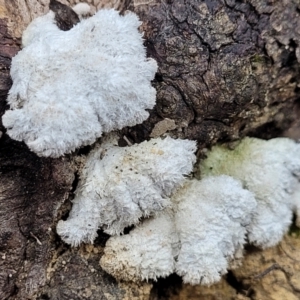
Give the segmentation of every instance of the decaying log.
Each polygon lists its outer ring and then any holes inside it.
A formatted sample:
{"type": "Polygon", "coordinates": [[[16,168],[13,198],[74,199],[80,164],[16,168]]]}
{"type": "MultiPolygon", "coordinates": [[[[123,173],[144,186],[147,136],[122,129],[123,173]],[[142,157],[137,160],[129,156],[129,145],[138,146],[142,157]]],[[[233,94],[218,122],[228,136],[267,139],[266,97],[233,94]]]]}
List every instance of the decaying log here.
{"type": "Polygon", "coordinates": [[[159,64],[159,70],[154,83],[158,91],[156,108],[143,127],[147,132],[152,130],[154,124],[163,118],[174,119],[178,129],[171,132],[176,136],[198,140],[200,145],[210,145],[218,140],[233,140],[246,135],[256,135],[264,137],[276,136],[280,130],[287,128],[295,117],[293,110],[299,97],[299,48],[300,36],[296,29],[300,27],[298,7],[294,1],[226,1],[133,1],[130,6],[143,20],[142,28],[145,33],[146,43],[149,55],[155,58],[159,64]]]}
{"type": "MultiPolygon", "coordinates": [[[[141,125],[124,129],[124,133],[131,142],[138,142],[168,132],[173,136],[198,140],[199,147],[210,146],[218,141],[232,141],[247,135],[251,135],[268,138],[277,136],[290,127],[297,117],[300,92],[299,84],[300,40],[300,2],[289,0],[244,0],[207,0],[203,1],[163,0],[88,0],[95,10],[105,7],[114,7],[124,13],[128,10],[134,11],[141,18],[148,55],[156,59],[159,65],[159,70],[153,83],[157,90],[157,105],[151,112],[150,118],[141,125]]],[[[0,299],[198,299],[202,296],[207,299],[278,299],[286,292],[290,299],[300,299],[300,289],[296,278],[300,278],[299,253],[300,246],[297,237],[289,236],[279,246],[264,252],[254,249],[249,250],[244,266],[231,273],[219,284],[209,288],[184,286],[177,277],[157,282],[151,292],[152,283],[130,284],[119,283],[100,269],[99,261],[107,237],[101,233],[93,246],[83,245],[77,249],[72,249],[61,242],[54,229],[58,219],[66,217],[78,179],[77,172],[81,161],[74,154],[60,159],[39,158],[22,143],[13,141],[5,134],[5,130],[0,123],[1,136],[0,141],[0,299]],[[276,263],[284,267],[275,269],[258,279],[252,279],[276,263]],[[277,283],[282,285],[278,295],[272,291],[277,283]]],[[[32,19],[48,11],[50,0],[0,0],[0,117],[7,107],[5,100],[11,84],[9,73],[11,59],[21,47],[20,39],[22,32],[32,19]]],[[[60,0],[63,4],[73,5],[79,1],[60,0]]]]}

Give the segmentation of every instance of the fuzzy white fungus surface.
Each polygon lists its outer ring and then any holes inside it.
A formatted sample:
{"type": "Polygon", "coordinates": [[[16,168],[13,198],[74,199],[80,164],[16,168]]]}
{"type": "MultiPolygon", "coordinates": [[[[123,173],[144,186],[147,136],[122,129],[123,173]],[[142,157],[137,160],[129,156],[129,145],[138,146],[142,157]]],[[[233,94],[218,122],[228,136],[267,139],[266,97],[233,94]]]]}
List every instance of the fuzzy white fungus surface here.
{"type": "Polygon", "coordinates": [[[256,201],[253,194],[243,188],[241,183],[231,177],[222,175],[224,176],[208,177],[200,181],[194,180],[190,181],[171,199],[177,203],[177,207],[175,215],[175,221],[180,243],[180,249],[176,264],[176,273],[183,277],[184,283],[209,285],[220,280],[222,275],[226,273],[230,262],[235,259],[236,254],[238,259],[245,243],[245,239],[248,225],[256,208],[256,201]]]}
{"type": "Polygon", "coordinates": [[[81,20],[83,16],[86,16],[91,13],[91,7],[86,3],[79,3],[72,7],[72,8],[77,14],[80,18],[81,20]]]}
{"type": "Polygon", "coordinates": [[[106,233],[113,235],[122,233],[125,227],[138,223],[143,218],[170,206],[170,194],[184,182],[184,175],[188,175],[192,171],[196,158],[194,154],[196,147],[196,142],[187,140],[176,140],[168,137],[164,139],[158,138],[128,147],[122,147],[114,146],[110,143],[105,144],[90,154],[85,167],[80,177],[80,181],[69,217],[67,221],[60,221],[57,226],[57,231],[64,241],[72,245],[77,245],[82,242],[93,242],[97,234],[97,229],[102,227],[106,233]]]}
{"type": "Polygon", "coordinates": [[[107,272],[120,279],[128,281],[136,281],[146,279],[154,279],[167,276],[174,271],[183,277],[184,282],[192,284],[203,284],[208,285],[218,281],[227,271],[228,265],[235,257],[240,258],[244,243],[248,225],[256,205],[253,194],[243,188],[240,182],[228,176],[208,177],[200,181],[196,180],[186,181],[184,187],[179,190],[172,199],[173,204],[172,208],[161,212],[159,216],[145,221],[127,235],[111,237],[107,243],[100,264],[107,272]]]}
{"type": "Polygon", "coordinates": [[[209,156],[204,161],[200,162],[200,168],[203,176],[226,174],[242,181],[244,187],[253,193],[257,201],[258,205],[255,215],[250,225],[248,237],[250,242],[263,248],[274,246],[279,242],[287,231],[292,221],[293,210],[297,210],[299,206],[299,200],[295,194],[299,186],[300,164],[300,145],[288,138],[280,138],[272,139],[267,141],[254,138],[244,138],[234,150],[230,150],[222,146],[215,146],[207,155],[209,156]]]}
{"type": "Polygon", "coordinates": [[[24,32],[22,40],[24,48],[12,59],[11,74],[13,81],[7,101],[11,108],[4,115],[2,120],[10,137],[19,141],[24,141],[30,149],[39,155],[57,157],[70,152],[83,145],[92,144],[103,133],[140,123],[147,119],[149,113],[145,110],[153,108],[155,103],[156,91],[150,84],[157,69],[157,63],[152,59],[147,59],[142,37],[138,29],[141,23],[133,12],[121,17],[118,12],[113,10],[99,10],[92,18],[84,19],[69,31],[61,31],[55,24],[53,11],[34,20],[24,32]]]}
{"type": "Polygon", "coordinates": [[[100,264],[103,269],[118,279],[129,281],[133,281],[154,279],[155,280],[159,277],[165,277],[171,274],[175,269],[175,262],[174,257],[178,252],[178,235],[175,229],[172,212],[166,210],[151,219],[146,220],[131,231],[128,235],[116,236],[111,237],[107,242],[104,250],[104,254],[100,260],[100,264]]]}

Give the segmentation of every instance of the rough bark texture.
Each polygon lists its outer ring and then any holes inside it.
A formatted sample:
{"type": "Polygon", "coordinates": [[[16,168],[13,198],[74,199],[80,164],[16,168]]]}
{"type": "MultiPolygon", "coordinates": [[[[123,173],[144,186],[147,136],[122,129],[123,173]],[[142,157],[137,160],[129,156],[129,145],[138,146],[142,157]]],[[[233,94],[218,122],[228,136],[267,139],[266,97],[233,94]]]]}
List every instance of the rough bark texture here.
{"type": "Polygon", "coordinates": [[[149,55],[157,59],[159,68],[155,83],[158,92],[156,109],[152,112],[152,116],[143,127],[151,131],[154,123],[163,118],[168,118],[176,120],[177,130],[172,131],[173,135],[198,140],[200,145],[210,145],[218,140],[234,140],[247,134],[264,135],[265,130],[261,131],[261,126],[271,128],[270,136],[278,134],[275,129],[280,130],[289,126],[294,117],[292,111],[300,91],[297,86],[299,74],[298,52],[299,36],[297,29],[300,25],[296,1],[192,1],[146,1],[133,1],[130,6],[144,21],[142,28],[145,32],[146,43],[149,55]]]}
{"type": "MultiPolygon", "coordinates": [[[[89,0],[95,10],[105,7],[115,7],[123,13],[128,9],[137,13],[143,22],[141,29],[145,32],[145,43],[149,55],[158,61],[159,71],[153,83],[158,91],[157,104],[150,117],[144,124],[124,129],[124,133],[135,142],[169,131],[174,136],[199,140],[199,147],[209,146],[218,141],[228,141],[237,139],[245,135],[254,135],[267,138],[277,136],[287,129],[286,134],[295,137],[299,137],[298,122],[294,120],[298,113],[300,45],[300,0],[255,0],[241,1],[229,0],[191,1],[177,0],[117,0],[113,1],[89,0]]],[[[67,215],[77,180],[81,159],[74,155],[58,159],[40,158],[28,150],[24,144],[10,140],[4,133],[0,139],[0,299],[177,299],[300,299],[300,243],[297,231],[288,237],[277,247],[264,251],[248,249],[245,261],[242,267],[229,273],[222,282],[209,288],[183,285],[177,276],[156,282],[151,290],[152,283],[130,284],[119,283],[102,271],[98,263],[107,237],[101,233],[93,246],[84,245],[75,250],[62,243],[55,233],[56,220],[67,215]]],[[[48,11],[49,0],[0,0],[0,117],[6,108],[5,98],[12,83],[9,74],[10,60],[20,48],[20,38],[23,30],[33,18],[48,11]]],[[[66,4],[75,4],[79,1],[60,0],[66,4]]],[[[0,132],[6,131],[0,124],[0,132]]]]}

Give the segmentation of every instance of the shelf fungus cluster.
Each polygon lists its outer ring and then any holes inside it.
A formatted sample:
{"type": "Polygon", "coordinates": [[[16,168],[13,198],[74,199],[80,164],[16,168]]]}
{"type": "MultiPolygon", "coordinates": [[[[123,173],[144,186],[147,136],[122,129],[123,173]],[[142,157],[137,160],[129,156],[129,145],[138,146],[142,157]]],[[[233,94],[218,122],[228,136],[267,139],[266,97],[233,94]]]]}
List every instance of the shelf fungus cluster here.
{"type": "Polygon", "coordinates": [[[92,152],[87,159],[86,165],[83,170],[70,215],[68,221],[60,221],[57,226],[57,231],[67,243],[75,246],[82,242],[93,242],[99,228],[103,228],[106,233],[113,235],[120,235],[126,227],[137,224],[141,218],[150,216],[166,208],[171,206],[170,196],[177,188],[183,184],[184,176],[191,172],[196,159],[194,153],[196,149],[196,142],[187,140],[177,140],[168,138],[162,139],[154,139],[129,147],[119,147],[114,145],[113,141],[106,142],[92,152]]]}
{"type": "Polygon", "coordinates": [[[290,139],[280,138],[267,141],[251,138],[245,138],[232,150],[222,146],[215,146],[207,154],[207,158],[200,162],[201,180],[186,177],[193,169],[196,145],[192,140],[175,140],[168,137],[164,139],[158,138],[132,146],[120,148],[110,143],[105,143],[91,153],[84,168],[69,219],[58,223],[57,231],[66,242],[72,245],[77,245],[81,242],[94,242],[97,229],[101,228],[111,236],[107,242],[100,263],[104,270],[121,280],[133,281],[155,279],[167,276],[174,272],[183,277],[184,282],[192,284],[211,284],[218,281],[227,270],[240,264],[245,243],[251,243],[262,248],[276,245],[287,231],[292,221],[292,216],[299,208],[300,149],[300,145],[290,139]],[[136,226],[127,234],[122,234],[124,229],[132,224],[136,226]]]}
{"type": "MultiPolygon", "coordinates": [[[[76,246],[83,242],[92,244],[100,228],[110,235],[99,264],[109,273],[119,279],[132,281],[156,279],[175,272],[183,277],[185,283],[211,285],[242,260],[244,243],[251,243],[262,248],[276,245],[287,231],[292,221],[293,213],[300,211],[300,145],[290,139],[280,138],[267,141],[251,138],[242,139],[232,151],[223,145],[213,147],[199,163],[201,178],[197,179],[191,175],[196,161],[196,141],[158,137],[132,146],[118,147],[111,138],[94,148],[87,158],[86,164],[81,173],[72,209],[67,220],[58,222],[57,232],[66,243],[76,246]],[[124,234],[124,228],[134,226],[128,234],[124,234]]],[[[132,13],[121,16],[114,10],[102,10],[90,18],[82,20],[68,31],[59,30],[55,23],[53,12],[34,20],[23,34],[23,49],[13,58],[11,72],[13,83],[8,99],[10,109],[3,115],[3,123],[12,138],[26,143],[37,155],[57,157],[70,152],[81,146],[94,143],[103,133],[140,123],[148,117],[148,110],[155,105],[155,89],[150,85],[158,66],[155,61],[146,57],[141,34],[138,30],[140,23],[136,15],[132,13]]]]}

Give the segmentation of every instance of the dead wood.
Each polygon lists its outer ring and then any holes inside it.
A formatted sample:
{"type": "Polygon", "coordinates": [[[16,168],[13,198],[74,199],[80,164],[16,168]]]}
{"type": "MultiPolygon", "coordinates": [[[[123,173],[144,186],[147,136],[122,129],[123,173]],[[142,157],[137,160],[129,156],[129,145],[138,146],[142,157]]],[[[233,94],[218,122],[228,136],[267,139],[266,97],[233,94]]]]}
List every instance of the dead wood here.
{"type": "MultiPolygon", "coordinates": [[[[121,1],[89,0],[95,10],[105,7],[115,7],[125,14],[127,9],[133,11],[141,18],[148,55],[156,59],[160,67],[153,83],[157,90],[157,105],[151,112],[150,118],[141,125],[124,129],[124,135],[129,142],[138,142],[168,132],[173,136],[198,140],[199,147],[210,146],[218,141],[232,141],[247,135],[251,135],[268,138],[277,136],[290,127],[297,117],[299,96],[300,28],[300,2],[291,0],[250,0],[246,1],[226,0],[185,1],[181,0],[125,0],[121,1]]],[[[291,263],[291,257],[297,257],[300,247],[296,237],[290,237],[282,244],[288,248],[288,256],[278,246],[265,252],[257,250],[250,251],[243,267],[232,273],[219,284],[210,288],[184,286],[176,279],[163,286],[158,282],[150,294],[152,284],[145,283],[138,285],[118,283],[102,271],[98,263],[106,238],[101,232],[94,246],[84,245],[78,249],[72,249],[62,243],[55,233],[56,220],[65,216],[71,204],[70,200],[78,179],[76,173],[79,165],[74,164],[75,155],[57,159],[40,158],[28,150],[24,144],[10,140],[1,124],[0,131],[4,133],[0,139],[0,299],[198,299],[202,296],[206,299],[245,299],[277,299],[272,290],[277,287],[279,299],[284,299],[284,290],[290,299],[299,299],[299,270],[298,261],[291,263]],[[254,282],[252,278],[272,265],[281,265],[254,282]]],[[[20,48],[21,33],[33,18],[48,11],[50,0],[0,0],[0,117],[4,113],[6,106],[5,99],[11,84],[9,73],[11,59],[20,48]]],[[[79,1],[65,1],[64,4],[73,5],[79,1]]]]}

